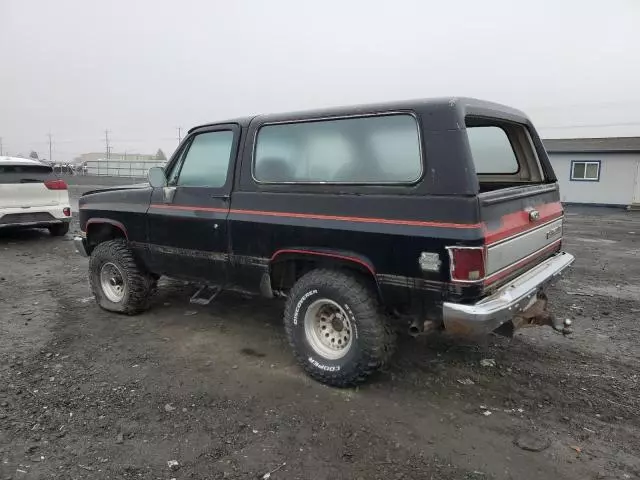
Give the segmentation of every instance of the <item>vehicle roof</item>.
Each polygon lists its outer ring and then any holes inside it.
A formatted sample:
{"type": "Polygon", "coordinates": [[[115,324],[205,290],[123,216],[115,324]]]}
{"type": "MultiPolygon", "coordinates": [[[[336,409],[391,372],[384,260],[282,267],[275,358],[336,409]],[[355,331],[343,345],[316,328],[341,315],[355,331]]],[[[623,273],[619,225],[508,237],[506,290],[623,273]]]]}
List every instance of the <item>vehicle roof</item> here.
{"type": "Polygon", "coordinates": [[[200,125],[190,129],[189,133],[197,129],[228,123],[235,123],[246,128],[254,119],[262,122],[274,122],[295,119],[307,119],[324,117],[345,116],[386,112],[411,110],[426,114],[444,114],[449,120],[453,117],[463,117],[467,114],[495,116],[513,119],[518,121],[527,122],[528,118],[524,113],[516,109],[496,103],[467,97],[445,97],[367,104],[326,108],[285,113],[265,114],[245,117],[200,125]]]}
{"type": "Polygon", "coordinates": [[[49,166],[37,160],[16,157],[0,156],[0,165],[28,165],[49,166]]]}

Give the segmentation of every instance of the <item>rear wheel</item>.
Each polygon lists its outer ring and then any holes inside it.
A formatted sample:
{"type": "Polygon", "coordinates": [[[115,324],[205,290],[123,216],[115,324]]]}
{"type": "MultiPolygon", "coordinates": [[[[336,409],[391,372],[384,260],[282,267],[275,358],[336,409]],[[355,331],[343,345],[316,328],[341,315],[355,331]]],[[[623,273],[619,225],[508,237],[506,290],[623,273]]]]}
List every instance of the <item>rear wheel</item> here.
{"type": "Polygon", "coordinates": [[[395,338],[380,307],[376,293],[366,282],[353,275],[344,272],[331,270],[313,270],[299,279],[290,292],[285,309],[284,321],[288,339],[301,366],[311,377],[325,384],[340,387],[346,387],[362,383],[388,360],[393,350],[395,338]]]}
{"type": "Polygon", "coordinates": [[[49,231],[52,236],[63,236],[67,234],[69,230],[69,223],[65,222],[49,226],[48,229],[49,231]]]}
{"type": "Polygon", "coordinates": [[[154,293],[157,279],[145,271],[139,266],[125,240],[117,239],[104,242],[95,247],[91,254],[89,265],[89,276],[91,289],[99,306],[105,310],[132,315],[139,313],[147,309],[152,295],[154,293]]]}

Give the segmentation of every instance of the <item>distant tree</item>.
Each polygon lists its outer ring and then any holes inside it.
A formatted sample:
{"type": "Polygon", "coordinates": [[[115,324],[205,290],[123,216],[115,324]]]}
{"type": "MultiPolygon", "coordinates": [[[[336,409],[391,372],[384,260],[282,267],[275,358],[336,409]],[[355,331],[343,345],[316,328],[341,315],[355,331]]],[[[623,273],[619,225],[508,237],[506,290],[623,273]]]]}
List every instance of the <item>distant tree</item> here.
{"type": "Polygon", "coordinates": [[[158,149],[158,150],[155,157],[156,157],[157,160],[167,160],[166,156],[162,150],[163,149],[158,149]]]}
{"type": "Polygon", "coordinates": [[[31,151],[29,155],[29,158],[36,160],[40,159],[39,158],[38,155],[36,151],[31,151]]]}

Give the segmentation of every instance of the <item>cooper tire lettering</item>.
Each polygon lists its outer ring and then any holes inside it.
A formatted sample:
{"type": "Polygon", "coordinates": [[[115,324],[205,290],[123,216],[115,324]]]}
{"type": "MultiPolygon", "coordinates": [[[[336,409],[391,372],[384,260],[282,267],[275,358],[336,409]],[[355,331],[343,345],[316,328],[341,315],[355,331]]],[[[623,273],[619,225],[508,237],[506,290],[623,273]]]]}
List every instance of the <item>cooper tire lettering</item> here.
{"type": "Polygon", "coordinates": [[[297,326],[298,324],[298,318],[300,310],[304,302],[311,296],[318,293],[318,291],[314,289],[304,294],[299,301],[296,306],[294,313],[293,324],[297,326]]]}
{"type": "Polygon", "coordinates": [[[335,372],[340,371],[341,367],[338,365],[331,366],[322,364],[317,361],[311,357],[308,358],[309,363],[322,370],[330,372],[335,372]]]}

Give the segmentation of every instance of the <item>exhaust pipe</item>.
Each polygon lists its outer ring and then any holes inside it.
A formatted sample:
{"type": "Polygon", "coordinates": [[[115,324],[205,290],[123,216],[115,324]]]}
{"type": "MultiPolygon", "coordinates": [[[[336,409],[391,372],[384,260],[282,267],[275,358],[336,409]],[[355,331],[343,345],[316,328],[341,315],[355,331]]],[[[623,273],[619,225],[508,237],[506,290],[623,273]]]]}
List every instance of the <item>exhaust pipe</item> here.
{"type": "Polygon", "coordinates": [[[410,336],[415,337],[419,336],[420,334],[424,332],[424,322],[417,319],[414,319],[411,323],[409,327],[408,332],[410,336]]]}

